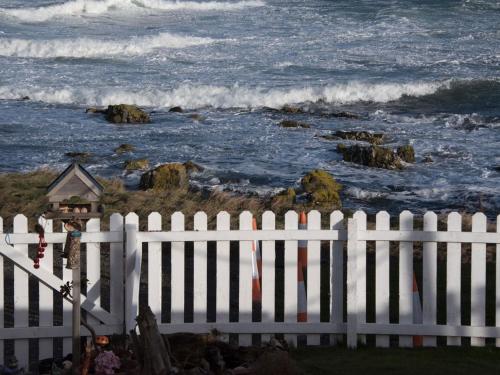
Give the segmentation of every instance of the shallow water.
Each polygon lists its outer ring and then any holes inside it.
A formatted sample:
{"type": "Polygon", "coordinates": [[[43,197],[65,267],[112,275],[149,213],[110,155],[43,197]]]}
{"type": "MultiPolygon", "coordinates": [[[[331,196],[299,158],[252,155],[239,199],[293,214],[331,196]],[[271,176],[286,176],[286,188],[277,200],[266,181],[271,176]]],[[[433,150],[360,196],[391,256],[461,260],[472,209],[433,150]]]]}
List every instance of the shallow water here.
{"type": "MultiPolygon", "coordinates": [[[[87,166],[91,172],[105,176],[121,175],[124,159],[146,157],[153,163],[193,160],[207,168],[193,179],[195,184],[206,187],[268,194],[298,183],[302,175],[313,168],[326,168],[344,185],[343,200],[346,208],[387,209],[393,212],[453,209],[484,210],[492,217],[500,211],[500,5],[495,1],[280,1],[210,1],[124,0],[24,1],[0,0],[0,172],[31,170],[45,165],[62,169],[70,161],[64,154],[71,151],[83,151],[95,154],[87,166]],[[343,162],[335,150],[337,142],[315,137],[333,130],[364,129],[388,133],[391,145],[413,143],[418,161],[401,172],[375,169],[343,162]],[[120,126],[108,124],[101,116],[85,114],[86,106],[133,102],[152,111],[153,124],[120,126]],[[283,129],[276,125],[287,117],[311,123],[311,129],[283,129]],[[270,110],[291,104],[304,108],[308,114],[288,115],[270,110]],[[138,148],[133,154],[118,156],[111,151],[121,143],[132,143],[138,148]],[[362,115],[357,121],[327,115],[345,109],[362,115]],[[188,113],[167,113],[170,107],[181,105],[188,113]],[[187,116],[196,111],[206,119],[197,123],[187,116]],[[431,156],[433,163],[423,163],[424,156],[431,156]],[[18,100],[27,95],[31,100],[18,100]]],[[[137,183],[138,175],[123,176],[130,187],[137,183]]]]}

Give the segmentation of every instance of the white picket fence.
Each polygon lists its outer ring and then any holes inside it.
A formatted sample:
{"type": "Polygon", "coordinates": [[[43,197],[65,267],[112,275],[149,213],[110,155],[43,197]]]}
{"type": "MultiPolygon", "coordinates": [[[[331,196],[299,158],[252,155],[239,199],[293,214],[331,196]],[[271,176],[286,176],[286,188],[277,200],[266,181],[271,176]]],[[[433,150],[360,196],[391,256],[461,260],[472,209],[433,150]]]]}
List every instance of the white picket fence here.
{"type": "MultiPolygon", "coordinates": [[[[298,229],[298,213],[292,211],[285,214],[284,229],[278,229],[274,212],[264,212],[260,230],[252,230],[252,213],[244,212],[238,217],[239,230],[231,230],[231,218],[227,212],[217,214],[216,230],[207,230],[207,215],[201,211],[194,216],[194,230],[186,230],[184,214],[177,212],[172,215],[170,231],[162,231],[162,217],[156,212],[148,216],[147,231],[139,231],[139,218],[134,212],[124,217],[116,213],[110,217],[109,231],[101,231],[100,219],[93,219],[88,222],[81,242],[86,244],[86,274],[89,281],[86,295],[82,295],[82,307],[98,334],[125,333],[134,328],[140,299],[146,298],[159,323],[161,332],[206,332],[216,329],[225,337],[232,333],[240,345],[249,345],[258,333],[264,342],[276,334],[283,334],[286,340],[296,344],[298,336],[306,335],[307,345],[318,345],[326,335],[331,344],[346,340],[348,346],[353,348],[366,341],[366,335],[375,335],[375,346],[386,347],[390,346],[390,335],[397,335],[399,347],[412,347],[412,336],[424,336],[424,346],[437,346],[437,336],[445,336],[447,345],[461,345],[463,337],[469,337],[472,346],[484,346],[486,338],[496,338],[496,345],[500,347],[500,261],[495,261],[495,326],[486,325],[486,244],[493,244],[496,254],[500,254],[500,215],[497,219],[497,232],[487,232],[487,219],[483,213],[473,215],[471,232],[462,231],[461,215],[452,212],[447,219],[447,231],[438,231],[438,217],[430,211],[423,216],[423,230],[413,230],[414,217],[406,210],[399,217],[399,230],[390,229],[390,216],[384,211],[376,215],[376,229],[367,230],[367,215],[360,210],[347,220],[340,211],[333,212],[328,219],[328,228],[322,228],[320,212],[309,211],[307,230],[298,229]],[[252,321],[252,271],[251,250],[253,241],[261,241],[262,259],[262,321],[252,321]],[[307,322],[297,323],[298,294],[297,289],[298,241],[308,241],[307,288],[307,322]],[[414,271],[413,250],[415,242],[423,243],[423,272],[421,293],[423,322],[414,325],[412,289],[414,271]],[[471,244],[471,262],[470,325],[463,325],[461,317],[464,307],[461,288],[462,244],[471,244]],[[446,324],[437,324],[438,306],[438,243],[446,243],[446,324]],[[367,322],[367,244],[374,240],[375,254],[375,322],[367,322]],[[390,322],[390,274],[397,271],[399,275],[398,323],[390,322]],[[162,322],[165,297],[165,280],[170,280],[170,322],[162,322]],[[101,307],[102,274],[109,279],[109,310],[101,307]],[[238,279],[236,304],[230,293],[230,268],[237,266],[238,279]],[[161,243],[170,243],[170,275],[163,274],[164,248],[161,243]],[[390,242],[398,243],[398,270],[390,266],[390,242]],[[277,277],[277,246],[284,246],[282,275],[277,277]],[[238,241],[239,264],[231,262],[230,241],[238,241]],[[321,297],[321,271],[329,276],[327,299],[321,297]],[[321,248],[327,241],[329,245],[329,264],[321,264],[321,248]],[[140,297],[141,274],[147,273],[147,297],[140,297]],[[187,267],[185,252],[188,243],[193,243],[192,267],[187,267]],[[208,278],[215,281],[214,301],[209,301],[208,278]],[[193,322],[187,322],[185,307],[189,303],[192,307],[193,322]],[[215,317],[208,319],[208,303],[215,304],[215,317]],[[208,247],[215,242],[215,260],[210,260],[208,247]],[[238,318],[230,322],[230,310],[237,307],[238,318]],[[329,316],[322,321],[320,311],[324,303],[329,316]],[[192,280],[192,294],[187,293],[186,280],[192,280]],[[283,301],[283,312],[276,311],[277,300],[283,301]],[[147,262],[143,261],[143,246],[147,243],[147,262]],[[109,243],[109,253],[101,250],[102,243],[109,243]],[[109,269],[101,270],[101,264],[109,264],[109,269]],[[284,321],[275,321],[279,312],[284,321]],[[215,270],[208,265],[215,262],[215,270]],[[140,268],[145,263],[148,271],[140,268]],[[185,300],[192,295],[192,301],[185,300]]],[[[54,338],[62,338],[64,355],[71,351],[71,304],[64,301],[61,326],[54,326],[54,290],[59,290],[62,284],[71,279],[71,271],[62,268],[62,279],[53,275],[54,244],[64,244],[66,233],[55,231],[51,221],[40,221],[45,228],[48,247],[38,269],[33,269],[33,262],[28,256],[28,245],[38,243],[38,234],[28,232],[28,221],[22,214],[14,218],[14,233],[2,233],[3,224],[0,219],[0,363],[4,363],[5,345],[13,339],[14,351],[21,364],[53,356],[54,338]],[[28,287],[28,272],[39,279],[39,299],[35,302],[28,287]],[[5,304],[9,299],[13,310],[13,327],[4,327],[5,304]],[[30,325],[29,306],[38,302],[37,326],[30,325]],[[14,262],[10,281],[4,276],[4,257],[14,262]],[[31,354],[33,339],[38,341],[38,350],[31,354]],[[7,284],[13,284],[13,290],[6,290],[7,284]]]]}

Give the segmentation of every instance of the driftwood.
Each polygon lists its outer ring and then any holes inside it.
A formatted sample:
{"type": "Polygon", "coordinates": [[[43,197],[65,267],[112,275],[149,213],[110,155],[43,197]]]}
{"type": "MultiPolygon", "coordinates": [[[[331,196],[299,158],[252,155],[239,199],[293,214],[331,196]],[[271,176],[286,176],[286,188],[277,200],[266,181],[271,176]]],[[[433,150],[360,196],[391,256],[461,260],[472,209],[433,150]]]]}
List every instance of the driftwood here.
{"type": "Polygon", "coordinates": [[[167,348],[159,331],[155,317],[149,306],[145,307],[140,306],[139,313],[137,320],[140,336],[135,340],[138,352],[142,354],[142,365],[141,374],[146,375],[165,375],[170,373],[172,366],[167,348]]]}

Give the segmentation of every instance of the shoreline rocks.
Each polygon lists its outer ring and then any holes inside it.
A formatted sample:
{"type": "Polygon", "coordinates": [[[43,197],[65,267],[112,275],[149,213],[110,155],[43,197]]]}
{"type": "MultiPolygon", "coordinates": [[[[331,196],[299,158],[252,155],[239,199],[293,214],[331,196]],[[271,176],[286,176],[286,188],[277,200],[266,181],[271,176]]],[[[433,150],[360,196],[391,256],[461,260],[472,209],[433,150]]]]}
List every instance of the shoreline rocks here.
{"type": "Polygon", "coordinates": [[[121,145],[114,149],[113,151],[118,154],[121,154],[134,151],[135,149],[136,148],[132,145],[130,144],[121,144],[121,145]]]}
{"type": "Polygon", "coordinates": [[[159,190],[187,190],[189,187],[189,177],[191,174],[203,171],[203,167],[191,161],[183,163],[176,162],[163,164],[155,168],[144,173],[141,177],[139,185],[139,189],[146,190],[150,189],[159,190]]]}
{"type": "Polygon", "coordinates": [[[138,107],[133,105],[123,104],[118,105],[109,105],[107,109],[92,108],[88,108],[85,113],[91,113],[104,114],[107,121],[113,123],[117,124],[126,123],[150,123],[150,115],[138,107]]]}
{"type": "Polygon", "coordinates": [[[401,146],[395,151],[391,148],[374,145],[360,145],[356,144],[347,146],[343,144],[339,144],[337,147],[337,151],[341,153],[344,161],[351,162],[371,167],[390,169],[403,169],[403,162],[412,163],[415,161],[414,151],[413,146],[409,145],[405,146],[401,146]]]}

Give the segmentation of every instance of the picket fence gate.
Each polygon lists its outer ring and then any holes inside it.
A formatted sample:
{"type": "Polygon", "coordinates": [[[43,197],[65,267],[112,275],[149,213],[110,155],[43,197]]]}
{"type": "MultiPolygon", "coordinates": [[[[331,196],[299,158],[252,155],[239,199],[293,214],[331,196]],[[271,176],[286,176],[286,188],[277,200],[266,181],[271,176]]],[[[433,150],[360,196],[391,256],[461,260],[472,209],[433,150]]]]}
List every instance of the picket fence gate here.
{"type": "MultiPolygon", "coordinates": [[[[320,212],[312,211],[307,214],[307,230],[299,229],[297,212],[286,212],[283,229],[277,229],[275,213],[269,211],[262,214],[260,230],[252,230],[252,213],[245,211],[239,215],[239,230],[231,230],[230,214],[222,211],[217,215],[216,230],[207,230],[207,215],[199,211],[194,217],[194,230],[186,230],[184,214],[177,212],[171,215],[171,231],[162,231],[162,215],[152,212],[147,219],[147,231],[139,231],[139,217],[134,213],[110,216],[109,231],[102,231],[99,218],[88,221],[82,240],[86,247],[83,270],[88,280],[86,291],[82,296],[82,308],[98,334],[122,334],[134,329],[140,300],[145,298],[156,316],[161,332],[208,332],[215,329],[226,339],[231,333],[241,345],[250,345],[258,334],[262,342],[277,334],[283,334],[286,340],[296,344],[298,337],[304,337],[308,345],[319,345],[326,336],[331,345],[344,340],[351,349],[366,341],[367,335],[375,335],[375,346],[386,347],[391,346],[390,335],[397,335],[397,346],[412,347],[412,336],[423,336],[423,346],[437,346],[437,337],[445,336],[447,345],[462,345],[462,338],[470,338],[471,346],[484,346],[486,338],[494,338],[500,347],[500,258],[495,256],[493,282],[494,323],[486,324],[487,243],[500,255],[500,215],[497,219],[496,232],[487,232],[487,217],[479,212],[472,217],[472,231],[462,232],[462,217],[457,212],[447,215],[447,231],[438,231],[438,217],[431,211],[423,216],[423,230],[414,230],[414,216],[407,210],[399,215],[399,229],[390,229],[390,215],[384,211],[377,213],[375,229],[367,230],[367,215],[359,210],[348,220],[339,210],[331,213],[327,230],[322,228],[320,212]],[[307,241],[307,322],[297,322],[298,296],[297,289],[298,241],[307,241]],[[261,321],[252,321],[252,241],[260,241],[262,254],[261,321]],[[423,243],[421,295],[422,303],[422,322],[413,321],[414,243],[423,243]],[[446,320],[438,324],[438,243],[446,246],[446,320]],[[463,324],[464,300],[462,286],[462,244],[471,244],[470,275],[470,324],[463,324]],[[398,273],[398,323],[390,320],[390,279],[393,272],[398,273]],[[237,300],[231,296],[232,254],[231,243],[238,243],[237,300]],[[368,277],[367,250],[374,241],[374,289],[368,277]],[[374,322],[367,319],[368,285],[374,290],[374,322]],[[101,300],[102,274],[107,274],[109,308],[105,309],[101,300]],[[170,296],[169,323],[163,321],[166,280],[170,296]],[[328,272],[327,300],[321,296],[322,272],[328,272]],[[397,243],[397,268],[390,266],[391,252],[390,243],[397,243]],[[166,276],[165,271],[165,242],[170,244],[170,273],[166,276]],[[147,274],[147,296],[140,297],[141,276],[147,274]],[[327,242],[329,247],[328,264],[322,264],[321,248],[327,242]],[[187,268],[186,251],[188,242],[193,244],[191,266],[187,268]],[[215,284],[214,301],[209,300],[208,281],[211,277],[215,284]],[[283,248],[282,270],[277,269],[279,242],[283,248]],[[214,260],[210,261],[207,248],[215,242],[214,260]],[[207,320],[209,303],[215,306],[215,316],[207,320]],[[192,319],[186,320],[186,305],[192,306],[192,319]],[[147,244],[147,262],[143,262],[143,244],[147,244]],[[237,319],[230,319],[231,310],[237,308],[237,319]],[[328,313],[326,318],[321,316],[322,303],[328,313]],[[186,280],[191,280],[191,294],[187,292],[186,280]],[[277,300],[282,300],[281,312],[276,311],[277,300]],[[103,251],[100,244],[110,244],[103,251]]],[[[45,229],[48,246],[37,270],[29,256],[29,246],[38,242],[37,233],[28,233],[28,221],[24,215],[16,215],[13,224],[13,233],[3,233],[3,223],[0,219],[0,364],[6,354],[15,354],[22,365],[55,356],[56,340],[62,340],[62,355],[71,352],[71,304],[65,300],[62,305],[62,325],[55,325],[54,291],[71,278],[71,271],[58,264],[62,279],[54,275],[55,247],[65,243],[64,229],[55,232],[52,221],[39,219],[45,229]],[[37,299],[33,300],[34,291],[29,288],[29,274],[35,276],[39,285],[37,299]],[[6,328],[5,320],[11,321],[6,328]]]]}

